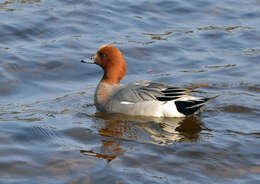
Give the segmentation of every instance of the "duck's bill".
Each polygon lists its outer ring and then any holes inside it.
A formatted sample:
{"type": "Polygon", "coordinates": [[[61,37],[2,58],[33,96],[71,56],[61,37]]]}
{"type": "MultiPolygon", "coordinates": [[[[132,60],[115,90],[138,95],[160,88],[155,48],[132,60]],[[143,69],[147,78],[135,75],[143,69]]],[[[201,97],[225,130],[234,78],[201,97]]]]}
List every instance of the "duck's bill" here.
{"type": "Polygon", "coordinates": [[[94,60],[92,59],[88,59],[84,60],[81,60],[82,63],[95,64],[94,60]]]}

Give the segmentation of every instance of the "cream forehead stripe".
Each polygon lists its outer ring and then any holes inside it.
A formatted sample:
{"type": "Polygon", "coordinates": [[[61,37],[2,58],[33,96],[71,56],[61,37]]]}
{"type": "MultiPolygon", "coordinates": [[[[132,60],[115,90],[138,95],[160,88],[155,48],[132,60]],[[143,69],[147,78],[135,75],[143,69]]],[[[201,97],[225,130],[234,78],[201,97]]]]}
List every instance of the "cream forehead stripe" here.
{"type": "Polygon", "coordinates": [[[104,48],[105,47],[110,46],[107,44],[103,45],[98,49],[100,50],[104,48]]]}

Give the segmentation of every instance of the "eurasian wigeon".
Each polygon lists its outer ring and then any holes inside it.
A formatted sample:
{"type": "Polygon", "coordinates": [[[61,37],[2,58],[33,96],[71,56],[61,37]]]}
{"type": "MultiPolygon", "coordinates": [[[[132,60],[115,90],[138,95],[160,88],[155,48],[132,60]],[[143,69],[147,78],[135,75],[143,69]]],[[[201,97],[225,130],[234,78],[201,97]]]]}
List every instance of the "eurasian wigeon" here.
{"type": "Polygon", "coordinates": [[[120,50],[112,45],[103,45],[98,50],[94,58],[87,60],[83,60],[80,62],[95,64],[99,65],[103,70],[104,74],[96,89],[94,101],[98,111],[109,113],[119,113],[128,115],[139,116],[164,117],[184,117],[193,114],[212,98],[198,97],[188,95],[194,90],[188,88],[172,86],[162,83],[147,81],[140,81],[124,85],[119,83],[122,80],[126,73],[126,65],[125,60],[120,50]]]}

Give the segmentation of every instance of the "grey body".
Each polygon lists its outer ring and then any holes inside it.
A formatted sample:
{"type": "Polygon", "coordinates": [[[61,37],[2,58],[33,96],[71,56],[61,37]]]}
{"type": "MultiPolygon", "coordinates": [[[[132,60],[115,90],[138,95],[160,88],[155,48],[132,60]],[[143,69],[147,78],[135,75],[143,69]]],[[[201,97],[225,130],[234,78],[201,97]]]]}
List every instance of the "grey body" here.
{"type": "Polygon", "coordinates": [[[130,115],[141,116],[168,117],[184,117],[186,114],[180,111],[177,107],[175,101],[183,102],[188,101],[199,102],[192,106],[200,104],[198,107],[202,106],[206,102],[206,98],[189,96],[191,90],[167,85],[167,84],[151,82],[147,81],[140,81],[138,82],[132,83],[125,85],[119,84],[115,85],[111,85],[104,83],[100,82],[96,90],[95,97],[95,104],[98,110],[102,112],[119,113],[130,115]]]}

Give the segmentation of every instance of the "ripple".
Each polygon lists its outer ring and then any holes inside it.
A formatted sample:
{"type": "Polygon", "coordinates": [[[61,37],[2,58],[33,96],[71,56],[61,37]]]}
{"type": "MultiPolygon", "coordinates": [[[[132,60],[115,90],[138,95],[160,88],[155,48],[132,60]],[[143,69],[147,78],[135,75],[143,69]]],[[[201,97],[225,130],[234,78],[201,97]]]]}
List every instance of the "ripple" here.
{"type": "Polygon", "coordinates": [[[233,31],[237,29],[241,30],[245,30],[256,29],[252,27],[241,26],[239,25],[237,26],[232,26],[228,27],[222,26],[210,26],[199,28],[197,28],[197,30],[202,31],[217,30],[223,30],[227,32],[229,32],[233,31]]]}
{"type": "Polygon", "coordinates": [[[260,49],[249,49],[242,52],[245,53],[243,54],[250,56],[255,56],[260,54],[260,49]]]}
{"type": "Polygon", "coordinates": [[[224,65],[220,66],[221,65],[217,66],[206,66],[204,67],[210,69],[214,69],[225,68],[236,67],[236,64],[228,64],[224,65]]]}
{"type": "Polygon", "coordinates": [[[161,34],[147,33],[143,33],[143,35],[145,35],[150,36],[152,40],[167,40],[167,39],[162,37],[170,35],[174,32],[169,31],[165,31],[167,32],[161,34]]]}
{"type": "Polygon", "coordinates": [[[253,109],[245,106],[233,105],[228,105],[230,106],[225,106],[221,108],[222,111],[230,113],[235,113],[244,114],[255,113],[253,112],[257,111],[257,109],[253,109]]]}

